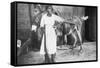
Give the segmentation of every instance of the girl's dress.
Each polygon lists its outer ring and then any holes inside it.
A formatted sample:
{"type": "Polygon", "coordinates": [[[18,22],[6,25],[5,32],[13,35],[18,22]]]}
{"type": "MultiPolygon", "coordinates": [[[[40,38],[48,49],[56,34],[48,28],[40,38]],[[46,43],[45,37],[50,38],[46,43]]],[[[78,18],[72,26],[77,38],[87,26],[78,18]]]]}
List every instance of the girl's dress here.
{"type": "Polygon", "coordinates": [[[44,47],[45,49],[44,45],[44,41],[46,41],[46,47],[48,54],[55,54],[56,53],[57,39],[56,33],[54,27],[55,21],[62,22],[65,20],[60,17],[54,14],[53,13],[50,17],[46,15],[48,14],[47,13],[43,15],[40,23],[40,27],[44,27],[45,24],[45,28],[46,40],[44,40],[44,33],[43,35],[40,49],[40,54],[45,54],[45,52],[44,47]]]}

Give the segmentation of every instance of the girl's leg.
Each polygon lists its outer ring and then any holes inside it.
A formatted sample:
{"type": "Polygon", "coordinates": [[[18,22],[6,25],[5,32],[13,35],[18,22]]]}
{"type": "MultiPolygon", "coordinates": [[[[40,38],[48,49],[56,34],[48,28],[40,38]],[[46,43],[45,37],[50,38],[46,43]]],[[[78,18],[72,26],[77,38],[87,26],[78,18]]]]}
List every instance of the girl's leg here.
{"type": "Polygon", "coordinates": [[[56,54],[51,54],[51,63],[54,63],[55,61],[56,54]]]}
{"type": "Polygon", "coordinates": [[[45,63],[50,63],[50,58],[48,54],[46,54],[44,55],[45,59],[45,63]]]}

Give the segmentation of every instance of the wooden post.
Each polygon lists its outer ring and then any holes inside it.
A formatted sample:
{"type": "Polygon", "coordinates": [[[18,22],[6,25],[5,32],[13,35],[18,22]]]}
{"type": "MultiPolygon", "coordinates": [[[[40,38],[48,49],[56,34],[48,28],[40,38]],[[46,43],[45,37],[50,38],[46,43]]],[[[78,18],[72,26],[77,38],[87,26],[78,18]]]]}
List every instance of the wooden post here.
{"type": "Polygon", "coordinates": [[[32,15],[31,8],[31,4],[29,4],[29,13],[30,23],[32,27],[32,15]]]}

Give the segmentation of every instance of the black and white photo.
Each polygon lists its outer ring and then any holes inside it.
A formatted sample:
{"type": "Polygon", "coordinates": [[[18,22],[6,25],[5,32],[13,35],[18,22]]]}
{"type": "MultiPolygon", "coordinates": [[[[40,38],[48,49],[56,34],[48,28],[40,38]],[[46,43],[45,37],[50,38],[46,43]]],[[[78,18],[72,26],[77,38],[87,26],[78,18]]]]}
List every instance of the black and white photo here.
{"type": "Polygon", "coordinates": [[[12,16],[11,24],[13,24],[11,29],[14,33],[14,35],[12,35],[13,38],[11,47],[13,52],[11,52],[12,54],[15,58],[13,58],[11,56],[13,63],[14,61],[15,65],[28,65],[33,64],[31,65],[42,64],[46,64],[65,63],[76,62],[80,62],[97,61],[97,6],[70,5],[57,4],[41,3],[23,2],[13,2],[11,6],[12,16]],[[15,62],[14,60],[15,59],[15,62]]]}

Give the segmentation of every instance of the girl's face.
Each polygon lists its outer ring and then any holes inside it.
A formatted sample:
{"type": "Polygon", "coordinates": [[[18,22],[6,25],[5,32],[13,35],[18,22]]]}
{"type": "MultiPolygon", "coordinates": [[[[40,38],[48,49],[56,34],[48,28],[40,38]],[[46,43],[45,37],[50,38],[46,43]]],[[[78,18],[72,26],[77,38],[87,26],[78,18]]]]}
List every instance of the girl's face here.
{"type": "Polygon", "coordinates": [[[48,8],[47,10],[50,15],[52,12],[52,7],[48,7],[48,8]]]}

